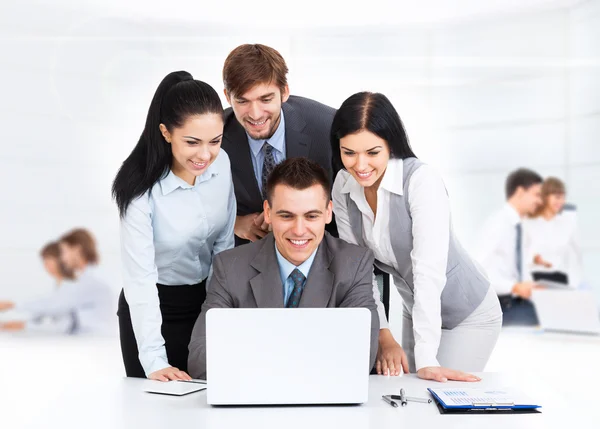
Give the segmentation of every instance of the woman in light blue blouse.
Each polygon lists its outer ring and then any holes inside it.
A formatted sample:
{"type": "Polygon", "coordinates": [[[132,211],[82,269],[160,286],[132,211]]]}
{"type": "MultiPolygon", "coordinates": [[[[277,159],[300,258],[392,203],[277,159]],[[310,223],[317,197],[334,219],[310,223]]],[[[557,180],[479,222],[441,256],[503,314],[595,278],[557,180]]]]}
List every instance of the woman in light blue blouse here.
{"type": "Polygon", "coordinates": [[[206,294],[205,287],[214,255],[233,246],[236,209],[228,155],[220,149],[223,130],[223,108],[217,92],[206,83],[196,80],[187,72],[181,71],[168,74],[160,84],[151,102],[144,129],[138,143],[121,167],[111,188],[121,216],[121,244],[124,278],[124,289],[120,296],[118,313],[122,354],[127,376],[144,377],[164,381],[190,378],[187,372],[188,342],[206,294]]]}

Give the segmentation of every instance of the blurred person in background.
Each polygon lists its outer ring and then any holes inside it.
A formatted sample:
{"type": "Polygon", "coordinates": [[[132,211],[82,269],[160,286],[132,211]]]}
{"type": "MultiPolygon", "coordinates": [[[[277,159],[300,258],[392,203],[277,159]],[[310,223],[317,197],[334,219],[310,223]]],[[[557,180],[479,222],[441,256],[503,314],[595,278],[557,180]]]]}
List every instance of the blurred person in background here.
{"type": "Polygon", "coordinates": [[[524,236],[524,254],[527,258],[527,269],[534,280],[549,280],[560,283],[567,284],[574,289],[580,285],[582,276],[582,260],[574,205],[565,205],[566,187],[560,179],[553,177],[549,177],[544,180],[541,190],[542,203],[531,217],[523,220],[524,236]]]}
{"type": "MultiPolygon", "coordinates": [[[[71,334],[88,333],[107,333],[113,314],[110,289],[97,272],[98,256],[95,242],[91,234],[86,229],[74,229],[60,238],[58,242],[45,247],[42,251],[45,269],[56,279],[58,287],[56,291],[47,297],[19,305],[13,308],[29,313],[32,317],[28,320],[38,321],[46,317],[51,317],[57,330],[71,334]]],[[[28,321],[10,321],[2,324],[2,329],[13,330],[23,329],[28,321]]],[[[7,309],[6,303],[0,303],[0,309],[7,309]]]]}
{"type": "MultiPolygon", "coordinates": [[[[401,119],[388,98],[379,93],[362,92],[353,95],[344,101],[334,117],[331,132],[332,155],[335,163],[344,167],[337,175],[333,188],[333,209],[337,217],[339,237],[351,243],[368,247],[375,253],[375,265],[391,275],[404,303],[402,343],[406,356],[402,361],[403,372],[417,372],[418,377],[443,382],[450,380],[479,381],[479,377],[462,371],[483,371],[494,348],[501,329],[502,317],[498,299],[485,275],[479,270],[453,233],[448,196],[443,180],[434,169],[417,159],[411,148],[401,119]]],[[[380,347],[376,362],[376,372],[385,374],[388,367],[395,374],[401,367],[385,357],[388,349],[402,349],[390,334],[384,341],[380,332],[380,347]]]]}
{"type": "Polygon", "coordinates": [[[223,108],[217,92],[209,85],[192,77],[187,71],[171,72],[161,81],[150,104],[145,126],[136,146],[122,165],[114,181],[112,191],[120,213],[121,251],[124,281],[118,308],[121,349],[127,377],[145,377],[161,381],[191,379],[187,372],[188,349],[191,333],[206,296],[206,283],[212,268],[213,257],[222,251],[233,247],[236,206],[228,154],[220,148],[223,132],[223,108]]]}
{"type": "Polygon", "coordinates": [[[535,213],[542,201],[541,199],[542,177],[537,173],[529,169],[521,168],[510,173],[505,182],[506,203],[503,207],[487,219],[478,238],[479,242],[477,256],[479,261],[483,266],[499,298],[503,313],[503,325],[537,325],[538,321],[533,305],[530,301],[532,289],[539,286],[534,282],[525,280],[524,270],[523,219],[535,213]]]}
{"type": "MultiPolygon", "coordinates": [[[[43,247],[40,252],[44,268],[49,275],[54,279],[56,288],[60,287],[63,282],[75,279],[73,273],[66,269],[60,258],[60,250],[58,242],[50,242],[43,247]]],[[[32,317],[27,320],[15,320],[0,322],[0,329],[5,330],[10,330],[15,331],[25,329],[27,323],[39,323],[45,319],[44,317],[32,317]]],[[[13,309],[27,311],[27,306],[36,306],[35,300],[28,303],[18,304],[13,301],[0,301],[0,311],[7,311],[13,309]]],[[[43,306],[43,300],[39,300],[37,304],[38,308],[40,302],[43,306]]]]}

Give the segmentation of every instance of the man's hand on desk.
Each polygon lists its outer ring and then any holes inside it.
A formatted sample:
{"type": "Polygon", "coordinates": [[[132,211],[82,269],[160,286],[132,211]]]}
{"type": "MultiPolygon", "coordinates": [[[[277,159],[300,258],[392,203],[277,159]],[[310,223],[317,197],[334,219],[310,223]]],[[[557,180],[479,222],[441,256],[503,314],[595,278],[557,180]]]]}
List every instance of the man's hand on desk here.
{"type": "Polygon", "coordinates": [[[395,340],[389,329],[381,329],[379,336],[379,344],[376,361],[376,368],[377,374],[383,375],[387,375],[389,369],[389,375],[395,376],[400,375],[400,369],[402,368],[404,373],[409,373],[408,362],[406,354],[400,345],[395,340]]]}
{"type": "Polygon", "coordinates": [[[536,283],[531,281],[527,281],[525,282],[521,282],[514,285],[512,289],[512,293],[524,299],[530,299],[533,289],[544,289],[536,283]]]}
{"type": "Polygon", "coordinates": [[[192,378],[184,371],[182,371],[175,367],[169,367],[156,371],[152,373],[147,377],[150,379],[159,381],[182,380],[191,380],[192,378]]]}
{"type": "Polygon", "coordinates": [[[430,380],[434,380],[440,382],[445,382],[449,380],[459,381],[476,382],[481,380],[480,378],[474,375],[463,372],[442,367],[425,367],[418,370],[417,373],[418,377],[423,379],[430,380]]]}
{"type": "Polygon", "coordinates": [[[237,216],[235,222],[234,231],[235,235],[243,239],[253,241],[257,241],[266,235],[269,227],[264,222],[264,212],[261,213],[257,213],[241,216],[237,216]],[[261,228],[265,225],[265,229],[261,228]]]}

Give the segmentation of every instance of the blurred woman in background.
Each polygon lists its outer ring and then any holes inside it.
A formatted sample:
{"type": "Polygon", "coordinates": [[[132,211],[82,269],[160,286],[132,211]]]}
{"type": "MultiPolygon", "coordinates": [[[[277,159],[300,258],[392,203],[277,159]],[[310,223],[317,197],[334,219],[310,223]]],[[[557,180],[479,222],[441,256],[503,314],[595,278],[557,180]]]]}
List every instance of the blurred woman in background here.
{"type": "Polygon", "coordinates": [[[542,184],[542,204],[536,211],[532,217],[523,221],[524,234],[524,254],[528,268],[534,281],[548,280],[569,285],[574,288],[578,288],[582,280],[582,259],[578,234],[576,213],[573,206],[565,204],[566,189],[564,184],[560,179],[553,177],[547,177],[542,184]]]}

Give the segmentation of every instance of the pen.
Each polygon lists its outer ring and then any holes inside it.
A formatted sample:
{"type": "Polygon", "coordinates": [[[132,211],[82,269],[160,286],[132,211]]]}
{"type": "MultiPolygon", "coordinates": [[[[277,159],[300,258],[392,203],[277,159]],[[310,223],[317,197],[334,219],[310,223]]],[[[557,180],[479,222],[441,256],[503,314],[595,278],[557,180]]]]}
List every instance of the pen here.
{"type": "Polygon", "coordinates": [[[396,408],[398,407],[398,404],[387,396],[383,394],[382,399],[390,405],[396,408]]]}
{"type": "Polygon", "coordinates": [[[404,389],[402,387],[400,390],[400,399],[402,407],[407,405],[407,402],[404,389]]]}
{"type": "MultiPolygon", "coordinates": [[[[430,403],[433,401],[432,400],[428,398],[424,398],[410,397],[406,396],[405,398],[407,402],[413,402],[426,403],[430,403]]],[[[390,395],[391,398],[400,400],[401,398],[401,396],[397,395],[390,395]]]]}

